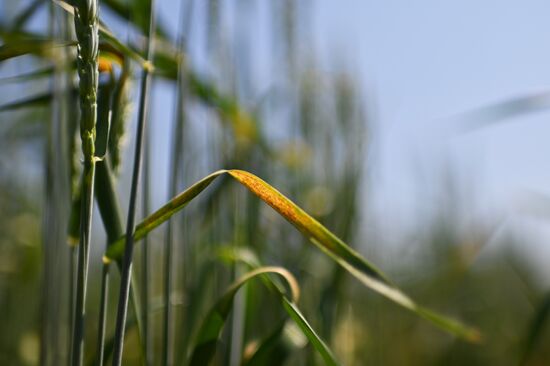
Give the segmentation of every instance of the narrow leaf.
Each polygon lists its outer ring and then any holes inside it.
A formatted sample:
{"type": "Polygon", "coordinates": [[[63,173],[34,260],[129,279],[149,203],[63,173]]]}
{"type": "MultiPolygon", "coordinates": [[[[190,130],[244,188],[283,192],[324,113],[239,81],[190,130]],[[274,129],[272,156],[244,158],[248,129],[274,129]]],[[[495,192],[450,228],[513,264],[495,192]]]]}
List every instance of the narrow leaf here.
{"type": "MultiPolygon", "coordinates": [[[[220,170],[204,178],[187,189],[136,226],[134,234],[134,241],[142,238],[188,204],[193,199],[212,183],[216,178],[224,174],[228,174],[269,205],[292,224],[313,243],[366,286],[416,314],[428,320],[446,331],[469,341],[475,342],[480,340],[480,335],[478,331],[453,320],[438,315],[420,306],[390,282],[382,272],[366,260],[293,202],[264,181],[252,174],[241,170],[220,170]]],[[[124,238],[120,237],[106,252],[106,258],[119,259],[124,248],[124,238]]]]}
{"type": "Polygon", "coordinates": [[[226,292],[217,302],[209,312],[202,324],[199,330],[197,338],[190,360],[189,365],[196,366],[208,365],[214,355],[220,334],[234,303],[233,299],[239,289],[250,280],[261,275],[271,273],[280,275],[288,284],[291,290],[292,298],[296,300],[299,296],[299,289],[296,281],[293,275],[285,269],[280,267],[260,267],[246,274],[233,283],[226,292]]]}
{"type": "Polygon", "coordinates": [[[4,61],[12,58],[29,54],[32,54],[40,56],[46,56],[55,47],[62,47],[76,44],[74,42],[56,43],[49,39],[28,39],[26,40],[19,40],[6,43],[0,46],[0,61],[4,61]]]}
{"type": "MultiPolygon", "coordinates": [[[[298,308],[296,304],[285,297],[280,284],[273,279],[269,278],[265,278],[266,284],[269,288],[274,289],[280,294],[283,307],[294,323],[322,357],[326,365],[338,365],[339,363],[334,356],[330,349],[307,321],[298,308]]],[[[280,348],[282,353],[290,347],[297,348],[288,342],[295,343],[287,338],[291,335],[282,332],[277,340],[274,335],[266,340],[266,344],[261,344],[265,349],[259,348],[251,360],[251,364],[265,365],[264,360],[271,351],[272,348],[280,348]]],[[[233,261],[240,261],[253,268],[258,268],[260,261],[252,251],[242,248],[231,248],[220,253],[224,258],[233,261]]]]}
{"type": "Polygon", "coordinates": [[[282,298],[283,306],[285,310],[291,318],[300,328],[306,337],[307,337],[314,347],[321,355],[326,364],[326,365],[333,366],[339,365],[331,351],[314,330],[310,325],[294,303],[290,301],[285,297],[282,298]]]}

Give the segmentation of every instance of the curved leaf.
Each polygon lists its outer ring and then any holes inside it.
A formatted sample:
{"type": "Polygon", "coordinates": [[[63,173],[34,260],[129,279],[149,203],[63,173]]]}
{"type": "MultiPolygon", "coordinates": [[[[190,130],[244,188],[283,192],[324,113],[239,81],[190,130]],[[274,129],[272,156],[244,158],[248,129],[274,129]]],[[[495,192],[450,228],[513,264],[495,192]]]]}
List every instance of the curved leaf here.
{"type": "Polygon", "coordinates": [[[246,274],[233,283],[223,296],[222,296],[208,313],[199,330],[189,363],[192,366],[198,366],[207,365],[214,355],[215,351],[221,331],[232,308],[234,302],[233,299],[239,289],[250,280],[261,275],[270,273],[277,274],[286,280],[291,290],[292,298],[296,300],[299,296],[299,288],[293,275],[285,269],[281,267],[260,267],[246,274]]]}
{"type": "MultiPolygon", "coordinates": [[[[280,294],[283,307],[294,323],[300,330],[304,336],[308,339],[324,360],[326,365],[338,365],[338,362],[330,349],[315,331],[307,321],[298,308],[296,304],[290,301],[285,297],[281,284],[270,278],[265,278],[267,286],[280,294]]],[[[277,335],[275,333],[261,345],[265,348],[259,348],[250,361],[260,365],[265,365],[264,359],[274,350],[271,348],[280,348],[283,353],[292,344],[285,344],[289,335],[281,332],[278,339],[274,337],[277,335]]],[[[254,253],[246,248],[233,247],[218,251],[220,256],[225,259],[231,261],[239,261],[244,263],[251,268],[256,268],[260,266],[260,261],[254,253]]]]}
{"type": "MultiPolygon", "coordinates": [[[[134,237],[136,241],[142,238],[188,204],[193,199],[212,183],[219,176],[227,174],[249,189],[253,193],[269,205],[307,237],[319,248],[365,285],[396,303],[424,318],[441,328],[455,335],[470,341],[475,342],[480,340],[480,333],[475,329],[466,326],[460,323],[432,312],[420,306],[390,282],[382,272],[351,248],[293,202],[267,183],[253,174],[240,170],[220,170],[204,178],[187,189],[136,226],[134,237]]],[[[122,237],[109,247],[106,253],[107,259],[119,259],[124,249],[124,238],[122,237]]]]}

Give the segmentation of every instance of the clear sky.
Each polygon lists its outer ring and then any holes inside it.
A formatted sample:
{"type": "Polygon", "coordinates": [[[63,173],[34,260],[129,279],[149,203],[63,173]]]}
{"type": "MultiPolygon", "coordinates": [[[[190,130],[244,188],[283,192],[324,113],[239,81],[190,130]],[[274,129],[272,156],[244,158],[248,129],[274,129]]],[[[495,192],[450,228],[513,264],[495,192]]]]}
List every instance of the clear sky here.
{"type": "Polygon", "coordinates": [[[326,56],[336,49],[350,61],[361,74],[367,96],[374,107],[377,138],[374,148],[374,195],[378,209],[389,215],[410,219],[424,205],[442,203],[436,198],[444,170],[448,168],[466,191],[466,212],[481,218],[488,213],[503,215],[507,226],[518,227],[537,244],[527,250],[538,254],[536,259],[542,266],[550,256],[550,221],[531,218],[525,211],[550,211],[549,203],[532,194],[536,192],[550,196],[550,110],[513,118],[503,123],[464,133],[452,118],[461,113],[513,97],[550,90],[550,3],[546,1],[477,1],[473,0],[449,1],[426,0],[410,1],[328,1],[315,1],[315,38],[326,56]]]}

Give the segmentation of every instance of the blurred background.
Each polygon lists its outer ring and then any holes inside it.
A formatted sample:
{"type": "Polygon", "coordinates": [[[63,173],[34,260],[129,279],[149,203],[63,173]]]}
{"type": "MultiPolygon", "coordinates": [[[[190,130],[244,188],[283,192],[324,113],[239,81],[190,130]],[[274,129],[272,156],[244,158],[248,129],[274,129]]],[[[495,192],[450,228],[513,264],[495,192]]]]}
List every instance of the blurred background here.
{"type": "MultiPolygon", "coordinates": [[[[182,1],[158,0],[158,65],[178,51],[185,55],[185,69],[212,87],[206,90],[180,78],[176,64],[163,67],[153,80],[140,217],[152,212],[178,192],[208,174],[223,167],[249,170],[279,189],[388,274],[393,281],[421,303],[480,328],[484,342],[473,346],[447,335],[363,287],[308,244],[294,228],[238,185],[225,181],[213,187],[174,218],[169,236],[164,225],[148,237],[154,351],[160,348],[164,244],[168,236],[173,239],[174,286],[171,297],[176,319],[173,327],[176,358],[179,362],[197,321],[244,268],[220,259],[222,248],[247,248],[264,263],[284,266],[296,275],[302,288],[301,308],[344,365],[547,365],[550,361],[550,329],[545,323],[550,307],[550,65],[550,4],[543,1],[420,1],[236,0],[182,1]]],[[[11,59],[8,48],[0,46],[0,317],[0,365],[60,364],[67,361],[68,304],[71,258],[68,229],[71,198],[78,180],[80,152],[74,133],[76,104],[69,91],[78,78],[62,69],[75,50],[60,46],[11,59]],[[40,347],[50,350],[47,360],[41,358],[40,347]]],[[[248,344],[269,334],[283,316],[280,307],[260,285],[250,285],[240,297],[216,364],[239,365],[248,344]]],[[[72,21],[62,9],[47,1],[0,1],[0,36],[4,46],[15,39],[49,37],[62,42],[73,38],[72,21]]],[[[123,218],[127,209],[140,72],[134,64],[119,101],[120,141],[113,165],[123,218]]],[[[100,1],[100,17],[122,41],[142,50],[147,1],[100,1]]],[[[106,241],[102,221],[96,209],[90,269],[88,348],[94,348],[102,255],[106,241]]],[[[311,347],[304,345],[285,360],[288,365],[322,364],[311,347]]],[[[124,364],[140,364],[135,331],[129,330],[124,364]]],[[[113,270],[110,324],[114,323],[118,272],[113,270]]],[[[143,247],[136,252],[136,275],[143,273],[143,247]]]]}

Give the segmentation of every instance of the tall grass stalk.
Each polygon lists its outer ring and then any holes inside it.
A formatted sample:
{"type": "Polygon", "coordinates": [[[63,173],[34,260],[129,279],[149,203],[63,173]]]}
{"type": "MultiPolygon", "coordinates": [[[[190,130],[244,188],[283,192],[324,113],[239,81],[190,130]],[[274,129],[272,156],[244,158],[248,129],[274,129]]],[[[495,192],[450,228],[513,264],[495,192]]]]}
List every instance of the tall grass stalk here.
{"type": "MultiPolygon", "coordinates": [[[[147,113],[149,85],[151,80],[151,76],[149,68],[144,68],[142,73],[140,102],[139,107],[133,170],[126,233],[126,242],[122,265],[121,278],[115,333],[115,341],[112,365],[121,365],[126,320],[130,288],[133,251],[134,242],[133,237],[135,221],[137,194],[141,169],[142,151],[146,117],[147,113]]],[[[154,41],[153,43],[155,24],[155,1],[151,0],[150,7],[150,15],[146,56],[147,61],[152,60],[154,41]]],[[[138,319],[140,314],[135,314],[138,319]]]]}
{"type": "MultiPolygon", "coordinates": [[[[169,199],[178,193],[178,182],[182,172],[181,172],[183,148],[183,136],[186,114],[185,116],[187,79],[186,78],[186,61],[181,56],[178,60],[177,88],[175,102],[175,116],[173,126],[171,160],[171,165],[168,191],[169,199]]],[[[172,256],[175,236],[172,219],[167,222],[167,229],[165,245],[164,281],[164,292],[163,337],[162,365],[173,365],[173,342],[174,332],[171,326],[173,323],[173,310],[171,304],[171,298],[173,283],[173,260],[172,256]]],[[[180,55],[184,55],[186,50],[186,41],[189,37],[191,21],[190,21],[193,8],[193,0],[188,0],[181,5],[180,26],[180,30],[178,36],[178,48],[180,55]]],[[[183,285],[185,289],[185,279],[183,285]]],[[[184,267],[183,272],[187,271],[184,267]]]]}
{"type": "MultiPolygon", "coordinates": [[[[153,364],[152,340],[151,337],[149,323],[149,298],[150,294],[149,281],[150,276],[149,271],[150,264],[149,245],[148,238],[144,238],[142,246],[141,265],[141,287],[142,294],[141,298],[142,306],[142,314],[143,334],[142,338],[143,350],[145,357],[145,364],[148,366],[153,364]]],[[[143,217],[147,217],[150,212],[150,206],[149,202],[150,194],[149,182],[150,176],[150,135],[147,134],[144,149],[144,178],[142,188],[142,207],[143,217]]]]}
{"type": "Polygon", "coordinates": [[[98,0],[80,0],[75,3],[74,21],[78,44],[77,68],[79,76],[80,112],[81,110],[80,129],[83,156],[82,191],[80,237],[78,251],[75,309],[75,316],[73,327],[71,359],[72,365],[81,365],[83,357],[84,337],[85,302],[86,298],[90,237],[92,220],[95,165],[95,131],[97,116],[98,64],[99,37],[98,32],[98,0]]]}
{"type": "MultiPolygon", "coordinates": [[[[119,236],[123,234],[122,224],[120,217],[120,211],[109,164],[109,160],[106,159],[97,163],[96,186],[96,194],[99,210],[102,217],[107,234],[107,243],[111,242],[111,238],[119,236]]],[[[104,361],[105,339],[109,284],[110,279],[109,272],[110,263],[104,260],[102,268],[101,280],[100,303],[98,325],[96,361],[96,365],[102,366],[104,361]]]]}

